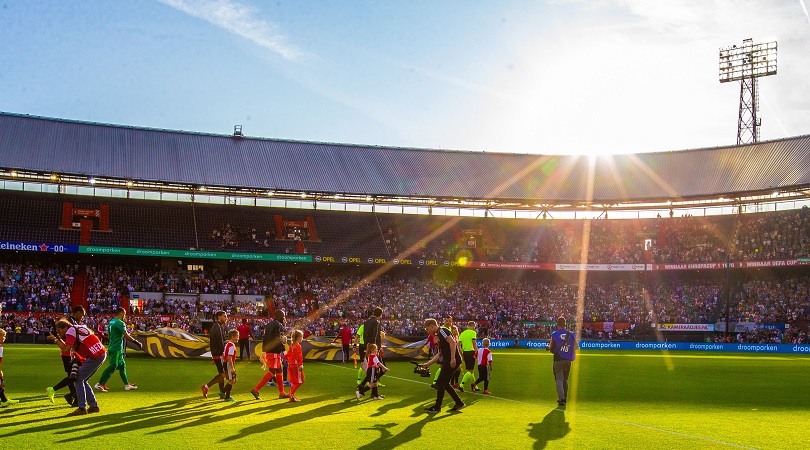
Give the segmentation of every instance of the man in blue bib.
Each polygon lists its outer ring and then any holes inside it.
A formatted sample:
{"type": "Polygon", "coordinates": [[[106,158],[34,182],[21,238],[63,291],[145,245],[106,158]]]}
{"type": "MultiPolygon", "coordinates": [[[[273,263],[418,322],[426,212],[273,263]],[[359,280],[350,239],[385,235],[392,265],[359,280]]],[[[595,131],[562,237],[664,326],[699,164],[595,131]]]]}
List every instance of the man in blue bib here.
{"type": "Polygon", "coordinates": [[[547,350],[551,352],[554,356],[553,369],[558,397],[558,405],[562,406],[566,405],[567,394],[568,390],[568,379],[572,361],[575,359],[577,346],[575,335],[566,329],[566,319],[563,317],[559,317],[556,322],[557,330],[552,334],[547,350]]]}

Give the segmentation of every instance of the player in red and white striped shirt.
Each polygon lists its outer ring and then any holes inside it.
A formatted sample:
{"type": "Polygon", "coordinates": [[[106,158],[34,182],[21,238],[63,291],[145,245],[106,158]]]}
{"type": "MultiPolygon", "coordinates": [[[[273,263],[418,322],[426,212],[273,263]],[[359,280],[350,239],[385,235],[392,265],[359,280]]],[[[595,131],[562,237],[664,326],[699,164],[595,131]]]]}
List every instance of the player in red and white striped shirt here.
{"type": "Polygon", "coordinates": [[[484,387],[483,394],[491,394],[488,390],[488,386],[490,378],[490,373],[492,369],[492,354],[489,349],[490,343],[490,339],[486,338],[482,341],[483,346],[477,350],[476,355],[479,377],[472,385],[473,392],[478,391],[477,386],[482,380],[484,383],[484,387]]]}
{"type": "Polygon", "coordinates": [[[236,349],[239,338],[239,331],[234,329],[228,332],[228,340],[225,345],[222,356],[223,367],[225,371],[225,378],[227,381],[223,390],[224,395],[223,400],[226,402],[236,402],[231,396],[232,387],[233,387],[237,380],[235,369],[236,355],[236,349]]]}
{"type": "Polygon", "coordinates": [[[358,400],[358,402],[368,389],[372,391],[372,400],[381,400],[385,397],[378,393],[378,380],[388,369],[377,356],[378,346],[372,343],[367,345],[367,373],[366,377],[358,388],[355,394],[358,400]]]}

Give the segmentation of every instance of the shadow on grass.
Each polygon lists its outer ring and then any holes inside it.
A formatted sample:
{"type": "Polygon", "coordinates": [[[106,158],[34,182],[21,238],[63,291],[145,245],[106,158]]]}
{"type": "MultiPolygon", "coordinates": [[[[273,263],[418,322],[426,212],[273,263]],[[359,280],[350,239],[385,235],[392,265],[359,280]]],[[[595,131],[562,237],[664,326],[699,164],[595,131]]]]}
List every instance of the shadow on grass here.
{"type": "MultiPolygon", "coordinates": [[[[410,396],[412,397],[403,398],[397,402],[386,402],[385,400],[379,401],[379,406],[378,410],[370,415],[370,417],[377,417],[382,416],[388,412],[397,409],[405,408],[414,404],[420,401],[420,399],[423,399],[423,396],[410,396]]],[[[374,401],[373,399],[368,401],[374,401]]]]}
{"type": "MultiPolygon", "coordinates": [[[[242,429],[235,435],[222,438],[218,443],[225,443],[237,439],[244,438],[257,433],[261,433],[271,429],[273,430],[287,426],[298,424],[314,417],[321,417],[337,413],[344,409],[352,407],[352,405],[357,404],[356,400],[352,398],[336,403],[328,403],[314,409],[306,409],[301,412],[280,417],[258,423],[242,429]]],[[[297,409],[304,405],[300,403],[295,403],[291,405],[287,402],[282,402],[271,408],[262,408],[265,413],[273,413],[281,407],[297,409]]],[[[306,399],[306,403],[312,404],[334,399],[334,395],[323,395],[306,399]]],[[[239,415],[245,415],[241,411],[239,415]]]]}
{"type": "Polygon", "coordinates": [[[361,428],[361,430],[375,430],[381,433],[379,438],[365,445],[357,448],[360,450],[379,450],[392,449],[409,443],[421,437],[423,428],[429,423],[444,419],[452,415],[448,414],[439,413],[435,415],[426,413],[424,410],[425,406],[418,402],[413,397],[397,403],[406,403],[411,404],[416,403],[420,404],[413,409],[412,417],[418,417],[419,419],[408,426],[398,434],[393,434],[390,430],[400,424],[396,423],[386,423],[376,424],[368,428],[361,428]]]}
{"type": "Polygon", "coordinates": [[[8,422],[7,418],[21,418],[27,415],[37,415],[47,411],[58,409],[65,409],[65,413],[73,410],[73,408],[69,409],[69,405],[64,402],[56,402],[53,404],[47,403],[43,406],[41,401],[44,396],[13,397],[17,400],[21,403],[0,409],[3,413],[4,418],[3,423],[4,426],[15,426],[29,424],[29,420],[22,420],[18,422],[8,422]],[[36,401],[36,405],[32,404],[36,401]]]}
{"type": "Polygon", "coordinates": [[[529,437],[535,439],[534,449],[542,449],[546,447],[549,441],[560,439],[566,436],[571,430],[570,426],[565,417],[564,406],[552,410],[546,415],[541,423],[537,424],[529,424],[529,437]]]}
{"type": "MultiPolygon", "coordinates": [[[[267,404],[257,403],[256,408],[246,411],[243,407],[233,413],[222,414],[223,402],[215,402],[194,398],[158,403],[150,406],[134,408],[125,412],[105,414],[102,403],[101,413],[75,417],[60,416],[46,422],[39,422],[23,429],[15,428],[13,435],[30,434],[49,432],[67,436],[60,443],[76,442],[73,433],[80,433],[83,438],[89,438],[113,435],[136,430],[149,433],[161,433],[192,424],[209,424],[225,420],[237,416],[243,416],[252,412],[267,409],[267,404]],[[174,427],[166,427],[172,424],[179,424],[174,427]]],[[[0,438],[13,436],[12,434],[0,434],[0,438]]],[[[64,409],[66,414],[74,409],[64,409]]],[[[30,413],[25,411],[20,411],[20,415],[30,413]]],[[[13,425],[7,421],[4,425],[13,425]]],[[[232,405],[223,405],[227,408],[232,405]]]]}

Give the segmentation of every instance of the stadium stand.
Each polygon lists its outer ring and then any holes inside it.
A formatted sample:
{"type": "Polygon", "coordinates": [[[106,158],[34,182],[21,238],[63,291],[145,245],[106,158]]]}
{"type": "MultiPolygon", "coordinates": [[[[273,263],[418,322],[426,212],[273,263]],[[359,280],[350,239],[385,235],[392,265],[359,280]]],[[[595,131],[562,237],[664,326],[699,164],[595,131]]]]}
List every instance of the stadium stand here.
{"type": "Polygon", "coordinates": [[[85,197],[0,191],[0,230],[7,241],[79,244],[79,231],[60,227],[62,206],[67,201],[80,208],[97,209],[103,204],[110,206],[110,231],[93,230],[90,237],[91,245],[187,250],[194,249],[273,253],[298,253],[297,240],[280,235],[275,229],[274,216],[293,222],[310,222],[317,228],[318,240],[303,240],[304,253],[319,255],[348,255],[366,258],[391,258],[414,246],[414,255],[424,259],[453,258],[462,251],[470,260],[553,263],[579,263],[585,237],[589,246],[588,263],[603,264],[723,262],[730,251],[730,259],[738,261],[801,258],[810,256],[810,227],[807,209],[730,216],[627,220],[592,220],[589,234],[583,237],[584,222],[580,220],[457,219],[448,229],[426,241],[424,239],[451,219],[431,216],[403,216],[353,212],[303,211],[237,206],[104,198],[93,201],[85,197]],[[650,239],[649,248],[644,247],[644,238],[650,239]]]}
{"type": "Polygon", "coordinates": [[[0,240],[13,245],[0,253],[0,296],[4,309],[2,326],[29,336],[41,333],[72,304],[86,304],[92,324],[102,326],[109,312],[135,292],[161,293],[132,307],[132,323],[144,330],[171,323],[195,333],[217,308],[250,318],[254,327],[260,327],[268,308],[284,308],[295,323],[314,334],[333,333],[340,319],[356,325],[373,305],[385,305],[388,333],[403,335],[421,334],[420,320],[428,316],[480,321],[483,335],[498,337],[543,337],[548,331],[545,324],[561,313],[573,319],[579,294],[574,269],[469,270],[453,267],[465,261],[488,263],[635,265],[612,274],[589,273],[583,300],[583,324],[622,323],[629,327],[612,330],[586,325],[584,335],[595,338],[625,337],[655,323],[715,323],[723,318],[759,326],[741,332],[735,340],[807,342],[808,278],[804,259],[810,257],[808,209],[743,214],[742,202],[718,200],[720,195],[738,198],[777,195],[773,189],[792,190],[792,200],[805,200],[810,178],[810,137],[806,136],[745,146],[620,156],[595,168],[592,191],[579,173],[588,173],[587,157],[487,154],[297,142],[187,133],[66,121],[0,113],[0,178],[13,187],[0,190],[0,240]],[[447,207],[471,199],[483,209],[507,204],[536,214],[535,220],[336,211],[314,208],[291,209],[64,194],[63,179],[75,190],[88,190],[90,167],[121,195],[131,183],[139,183],[153,196],[165,189],[192,195],[208,185],[224,199],[236,191],[240,203],[286,190],[287,199],[308,198],[308,190],[332,198],[342,193],[392,202],[407,196],[413,205],[436,202],[447,207]],[[577,207],[623,203],[664,205],[673,202],[700,205],[706,198],[738,208],[739,214],[701,217],[669,217],[617,220],[606,209],[599,220],[546,219],[546,210],[560,204],[577,207]],[[221,260],[99,256],[101,251],[60,255],[13,251],[14,243],[147,249],[313,256],[313,264],[255,263],[221,260]],[[377,267],[402,259],[433,260],[435,268],[401,267],[364,282],[377,267]],[[61,192],[48,194],[13,190],[27,182],[61,192]],[[231,296],[262,295],[267,308],[231,296]],[[740,262],[775,262],[762,272],[740,262]],[[220,294],[226,299],[199,301],[203,294],[220,294]],[[193,294],[189,300],[165,296],[172,293],[193,294]]]}

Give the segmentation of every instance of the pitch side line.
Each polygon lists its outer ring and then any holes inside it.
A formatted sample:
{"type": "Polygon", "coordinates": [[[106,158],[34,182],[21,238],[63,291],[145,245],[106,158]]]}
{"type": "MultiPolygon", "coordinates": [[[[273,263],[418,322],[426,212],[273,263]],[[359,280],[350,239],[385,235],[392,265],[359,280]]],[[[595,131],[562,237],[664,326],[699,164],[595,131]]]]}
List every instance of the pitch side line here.
{"type": "MultiPolygon", "coordinates": [[[[491,398],[514,403],[530,406],[534,406],[550,410],[557,410],[564,411],[565,413],[596,420],[598,420],[660,432],[682,437],[689,438],[742,449],[753,450],[758,450],[758,447],[752,447],[695,435],[660,428],[636,423],[576,412],[558,408],[549,408],[533,403],[501,397],[496,395],[481,396],[485,398],[491,398]]],[[[354,371],[356,373],[358,369],[351,367],[342,367],[342,365],[328,364],[322,361],[314,361],[320,364],[341,369],[354,371]]],[[[388,375],[385,377],[420,384],[429,384],[424,382],[388,375]]]]}

